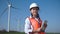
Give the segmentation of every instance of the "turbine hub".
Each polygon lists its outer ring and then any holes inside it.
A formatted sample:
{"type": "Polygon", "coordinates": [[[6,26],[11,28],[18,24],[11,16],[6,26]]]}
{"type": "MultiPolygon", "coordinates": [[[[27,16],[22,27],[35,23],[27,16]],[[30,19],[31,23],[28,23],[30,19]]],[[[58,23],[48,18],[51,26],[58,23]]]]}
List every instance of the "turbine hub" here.
{"type": "Polygon", "coordinates": [[[8,7],[12,6],[10,5],[9,3],[8,7]]]}

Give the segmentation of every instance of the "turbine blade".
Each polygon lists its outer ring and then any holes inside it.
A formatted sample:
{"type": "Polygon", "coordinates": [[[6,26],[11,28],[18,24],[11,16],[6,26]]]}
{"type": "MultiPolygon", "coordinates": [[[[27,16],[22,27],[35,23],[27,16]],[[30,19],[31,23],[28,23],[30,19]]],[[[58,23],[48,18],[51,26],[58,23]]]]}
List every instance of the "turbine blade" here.
{"type": "Polygon", "coordinates": [[[18,8],[11,6],[11,8],[15,9],[19,9],[18,8]]]}
{"type": "Polygon", "coordinates": [[[11,1],[7,0],[8,4],[10,4],[10,2],[11,1]]]}
{"type": "Polygon", "coordinates": [[[12,5],[11,1],[9,0],[7,0],[7,3],[11,5],[12,5]]]}
{"type": "Polygon", "coordinates": [[[2,17],[3,13],[4,14],[8,8],[7,8],[1,13],[0,17],[2,17]]]}

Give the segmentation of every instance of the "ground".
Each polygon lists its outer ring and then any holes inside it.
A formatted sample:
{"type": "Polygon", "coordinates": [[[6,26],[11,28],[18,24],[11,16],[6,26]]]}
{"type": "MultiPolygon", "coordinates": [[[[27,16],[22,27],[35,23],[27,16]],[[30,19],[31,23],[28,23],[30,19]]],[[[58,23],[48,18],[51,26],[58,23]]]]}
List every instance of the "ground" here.
{"type": "MultiPolygon", "coordinates": [[[[23,32],[11,31],[10,32],[2,31],[4,32],[0,31],[0,34],[26,34],[23,32]]],[[[60,34],[60,33],[45,33],[48,34],[60,34]]]]}

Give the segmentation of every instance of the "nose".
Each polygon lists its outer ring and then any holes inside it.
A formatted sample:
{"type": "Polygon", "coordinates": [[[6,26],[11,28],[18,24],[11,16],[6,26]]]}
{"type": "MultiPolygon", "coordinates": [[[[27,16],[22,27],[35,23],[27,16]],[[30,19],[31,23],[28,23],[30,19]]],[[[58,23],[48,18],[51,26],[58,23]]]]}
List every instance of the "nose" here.
{"type": "Polygon", "coordinates": [[[38,10],[36,9],[34,9],[34,12],[38,12],[38,10]]]}

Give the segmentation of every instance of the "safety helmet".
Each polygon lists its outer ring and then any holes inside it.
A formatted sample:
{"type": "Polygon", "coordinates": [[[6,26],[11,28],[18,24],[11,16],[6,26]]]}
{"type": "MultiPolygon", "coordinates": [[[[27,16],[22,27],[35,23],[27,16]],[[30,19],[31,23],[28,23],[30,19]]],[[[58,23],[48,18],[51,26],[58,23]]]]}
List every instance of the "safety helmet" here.
{"type": "Polygon", "coordinates": [[[29,9],[31,10],[33,7],[37,7],[39,10],[39,6],[35,3],[33,3],[31,4],[29,9]]]}

